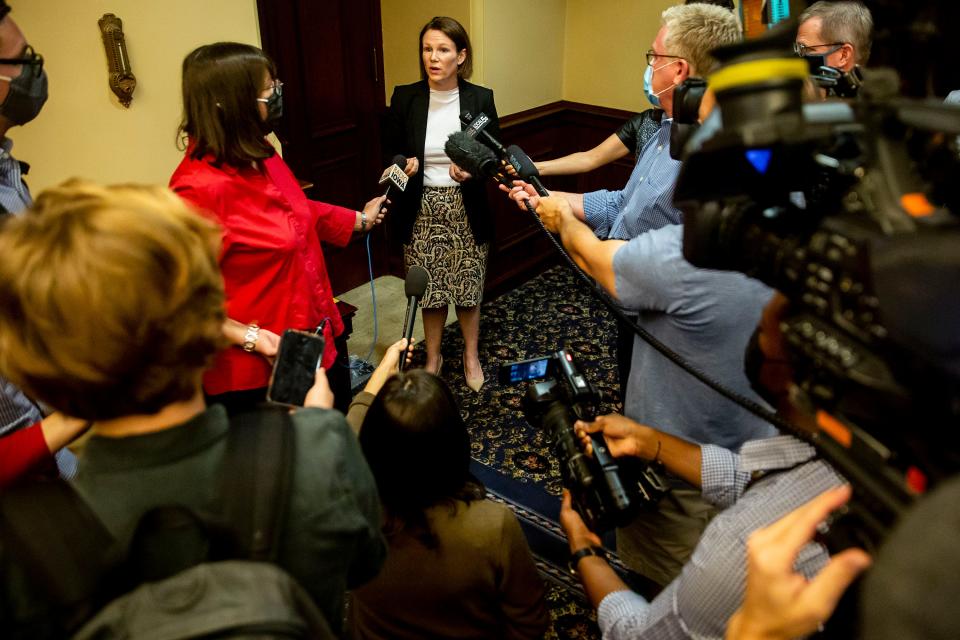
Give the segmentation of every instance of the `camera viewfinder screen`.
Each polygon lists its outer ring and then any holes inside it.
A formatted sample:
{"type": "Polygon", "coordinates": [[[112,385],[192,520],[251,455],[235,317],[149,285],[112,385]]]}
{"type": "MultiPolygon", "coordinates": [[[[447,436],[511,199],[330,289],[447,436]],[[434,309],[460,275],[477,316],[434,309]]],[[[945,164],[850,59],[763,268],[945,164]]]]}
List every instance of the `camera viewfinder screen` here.
{"type": "Polygon", "coordinates": [[[545,358],[532,361],[516,363],[511,366],[510,377],[510,382],[519,382],[544,377],[547,373],[549,358],[545,358]]]}

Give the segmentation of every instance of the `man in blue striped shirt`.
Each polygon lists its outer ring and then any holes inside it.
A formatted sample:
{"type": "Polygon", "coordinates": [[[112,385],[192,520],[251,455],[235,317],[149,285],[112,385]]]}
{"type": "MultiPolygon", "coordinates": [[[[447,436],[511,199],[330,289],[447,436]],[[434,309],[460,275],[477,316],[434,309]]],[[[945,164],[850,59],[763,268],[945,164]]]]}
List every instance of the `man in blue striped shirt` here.
{"type": "MultiPolygon", "coordinates": [[[[557,234],[575,261],[616,299],[639,317],[638,322],[698,369],[749,396],[753,395],[743,371],[743,351],[771,291],[760,283],[736,274],[697,269],[683,259],[679,214],[670,203],[678,164],[669,157],[669,118],[672,113],[673,88],[689,76],[710,72],[716,63],[708,53],[714,48],[741,40],[739,23],[730,11],[703,3],[669,7],[663,14],[663,24],[648,55],[645,90],[650,100],[664,107],[666,120],[659,135],[648,142],[626,188],[621,192],[598,192],[584,196],[569,194],[534,201],[546,227],[557,234]]],[[[735,451],[747,440],[769,437],[775,429],[715,394],[628,332],[633,349],[624,402],[625,416],[697,444],[713,444],[735,451]]],[[[639,515],[631,525],[617,530],[617,552],[628,567],[665,586],[679,573],[716,508],[702,499],[699,488],[671,478],[671,497],[661,501],[658,511],[639,515]]],[[[512,196],[523,200],[530,192],[517,190],[512,196]]],[[[626,352],[618,346],[618,357],[626,352]]]]}
{"type": "MultiPolygon", "coordinates": [[[[28,167],[11,155],[13,143],[6,135],[10,128],[28,123],[36,117],[47,98],[47,82],[42,58],[32,50],[18,26],[9,15],[10,7],[0,0],[0,217],[17,214],[32,205],[32,199],[29,190],[23,179],[28,167]]],[[[7,380],[0,377],[0,437],[40,421],[44,416],[38,406],[7,380]]],[[[57,455],[58,464],[65,475],[71,475],[75,467],[75,458],[65,449],[57,455]]]]}

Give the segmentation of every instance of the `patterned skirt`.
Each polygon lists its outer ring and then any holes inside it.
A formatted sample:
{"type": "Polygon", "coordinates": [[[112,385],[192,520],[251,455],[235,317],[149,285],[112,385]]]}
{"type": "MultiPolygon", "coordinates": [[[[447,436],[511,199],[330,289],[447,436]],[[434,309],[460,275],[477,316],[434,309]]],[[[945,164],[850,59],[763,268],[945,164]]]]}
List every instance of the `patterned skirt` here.
{"type": "Polygon", "coordinates": [[[463,307],[477,306],[481,302],[485,277],[488,248],[487,244],[477,245],[468,221],[461,190],[458,186],[450,187],[424,187],[420,210],[416,218],[410,243],[404,246],[404,262],[406,270],[415,265],[423,267],[430,275],[429,284],[420,305],[425,308],[438,308],[452,304],[463,307]]]}

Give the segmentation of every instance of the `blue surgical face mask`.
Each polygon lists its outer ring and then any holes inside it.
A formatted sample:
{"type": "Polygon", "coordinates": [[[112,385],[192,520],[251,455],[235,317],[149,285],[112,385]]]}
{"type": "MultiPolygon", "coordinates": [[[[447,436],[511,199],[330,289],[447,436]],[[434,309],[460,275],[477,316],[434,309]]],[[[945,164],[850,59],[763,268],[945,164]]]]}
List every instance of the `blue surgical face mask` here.
{"type": "Polygon", "coordinates": [[[654,93],[652,85],[653,76],[654,72],[678,61],[678,59],[654,69],[649,63],[644,74],[643,83],[644,92],[649,102],[655,107],[660,108],[661,106],[659,95],[673,88],[676,86],[672,84],[658,92],[654,93]]]}

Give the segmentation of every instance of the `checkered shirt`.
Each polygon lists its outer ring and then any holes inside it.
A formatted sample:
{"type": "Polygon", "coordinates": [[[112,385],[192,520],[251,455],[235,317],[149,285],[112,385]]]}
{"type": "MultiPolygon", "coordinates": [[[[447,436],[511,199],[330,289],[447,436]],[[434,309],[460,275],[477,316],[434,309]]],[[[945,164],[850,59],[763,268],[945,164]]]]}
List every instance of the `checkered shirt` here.
{"type": "Polygon", "coordinates": [[[660,124],[659,131],[646,142],[624,189],[617,191],[601,190],[583,194],[583,205],[586,222],[601,239],[632,239],[647,231],[682,222],[682,214],[673,204],[674,188],[681,164],[670,156],[670,133],[672,119],[665,119],[660,124]]]}
{"type": "MultiPolygon", "coordinates": [[[[708,526],[690,560],[676,579],[650,603],[633,592],[621,591],[608,594],[599,605],[598,620],[605,639],[654,639],[658,640],[723,638],[726,623],[742,602],[746,574],[745,543],[751,532],[770,524],[824,491],[843,483],[842,478],[826,463],[816,458],[812,447],[789,435],[744,443],[739,454],[711,445],[702,446],[702,485],[704,498],[724,509],[708,526]],[[744,492],[754,472],[766,472],[744,492]]],[[[799,553],[795,568],[809,579],[825,566],[829,555],[819,543],[808,543],[799,553]]]]}

